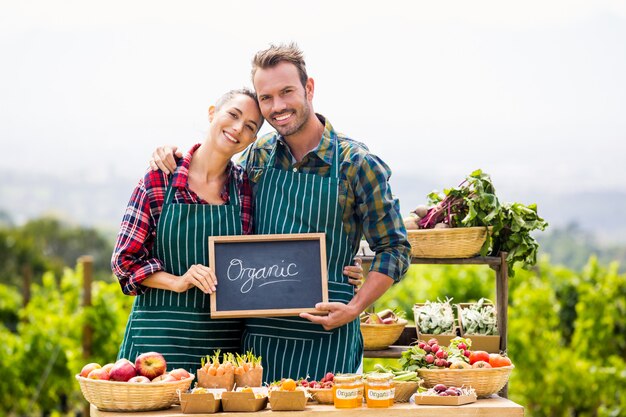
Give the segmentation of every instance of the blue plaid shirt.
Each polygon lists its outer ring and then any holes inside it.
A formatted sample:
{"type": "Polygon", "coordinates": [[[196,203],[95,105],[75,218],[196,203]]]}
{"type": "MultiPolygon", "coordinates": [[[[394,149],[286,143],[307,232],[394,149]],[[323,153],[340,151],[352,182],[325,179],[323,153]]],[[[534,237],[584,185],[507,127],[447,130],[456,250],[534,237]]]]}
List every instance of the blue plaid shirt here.
{"type": "Polygon", "coordinates": [[[332,126],[322,115],[316,115],[325,126],[324,133],[318,146],[307,154],[300,162],[294,163],[294,159],[284,139],[276,132],[265,135],[258,140],[244,152],[239,163],[246,168],[254,189],[263,172],[273,148],[279,145],[276,154],[276,162],[282,169],[289,170],[297,168],[298,172],[323,176],[329,176],[334,154],[331,145],[331,131],[338,137],[340,166],[339,171],[340,179],[339,202],[343,211],[343,226],[353,248],[354,255],[358,251],[360,239],[365,235],[370,247],[376,254],[370,269],[386,275],[398,282],[406,272],[410,263],[410,246],[400,212],[398,200],[393,197],[388,180],[391,174],[389,167],[378,157],[370,153],[365,145],[334,131],[332,126]]]}

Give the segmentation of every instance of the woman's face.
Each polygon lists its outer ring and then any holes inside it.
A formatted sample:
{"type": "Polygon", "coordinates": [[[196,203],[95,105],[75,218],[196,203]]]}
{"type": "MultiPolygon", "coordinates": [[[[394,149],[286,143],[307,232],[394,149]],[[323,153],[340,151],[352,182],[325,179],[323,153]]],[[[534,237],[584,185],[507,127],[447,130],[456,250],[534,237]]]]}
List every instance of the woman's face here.
{"type": "Polygon", "coordinates": [[[256,139],[256,135],[262,123],[262,117],[256,101],[247,95],[241,94],[237,94],[233,98],[226,102],[218,109],[211,107],[209,110],[209,119],[211,123],[210,129],[211,139],[217,148],[222,150],[226,153],[233,155],[242,151],[256,139]]]}

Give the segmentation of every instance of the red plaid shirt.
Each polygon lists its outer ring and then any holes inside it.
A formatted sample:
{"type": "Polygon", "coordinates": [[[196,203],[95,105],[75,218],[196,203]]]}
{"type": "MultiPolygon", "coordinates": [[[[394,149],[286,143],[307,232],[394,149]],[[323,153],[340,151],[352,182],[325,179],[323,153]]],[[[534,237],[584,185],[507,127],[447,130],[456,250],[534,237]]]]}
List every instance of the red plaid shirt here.
{"type": "MultiPolygon", "coordinates": [[[[166,194],[168,183],[168,176],[161,171],[149,171],[139,182],[132,194],[123,218],[111,262],[112,270],[117,277],[124,293],[128,295],[136,295],[144,293],[147,287],[140,285],[143,280],[155,273],[163,270],[163,263],[153,255],[152,251],[156,236],[156,230],[166,194]]],[[[252,218],[253,212],[253,202],[252,191],[245,170],[231,162],[228,166],[229,176],[220,196],[227,205],[229,201],[229,182],[234,175],[239,191],[243,234],[251,234],[253,230],[252,218]]],[[[172,177],[172,185],[175,189],[173,204],[209,204],[189,188],[188,181],[189,165],[193,154],[201,144],[196,144],[178,163],[178,167],[172,177]]]]}

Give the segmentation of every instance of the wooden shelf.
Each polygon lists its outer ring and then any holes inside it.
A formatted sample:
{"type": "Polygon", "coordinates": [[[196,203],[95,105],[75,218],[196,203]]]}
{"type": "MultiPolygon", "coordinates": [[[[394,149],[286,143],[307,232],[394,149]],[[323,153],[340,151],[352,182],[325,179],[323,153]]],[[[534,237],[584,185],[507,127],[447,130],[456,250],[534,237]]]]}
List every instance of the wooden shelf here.
{"type": "MultiPolygon", "coordinates": [[[[497,324],[500,336],[500,344],[499,348],[501,352],[506,352],[507,348],[508,312],[508,266],[506,260],[507,253],[501,253],[500,256],[489,256],[485,257],[479,256],[468,258],[412,258],[411,263],[416,264],[439,265],[487,265],[495,271],[496,293],[496,301],[495,305],[497,314],[497,324]]],[[[417,338],[415,327],[407,327],[398,341],[396,345],[387,350],[369,351],[364,351],[364,357],[373,358],[399,358],[403,350],[407,349],[408,345],[417,338]]],[[[361,257],[366,272],[369,268],[366,264],[371,263],[374,257],[367,252],[368,248],[356,256],[361,257]]],[[[505,397],[508,395],[508,383],[499,394],[505,397]]]]}

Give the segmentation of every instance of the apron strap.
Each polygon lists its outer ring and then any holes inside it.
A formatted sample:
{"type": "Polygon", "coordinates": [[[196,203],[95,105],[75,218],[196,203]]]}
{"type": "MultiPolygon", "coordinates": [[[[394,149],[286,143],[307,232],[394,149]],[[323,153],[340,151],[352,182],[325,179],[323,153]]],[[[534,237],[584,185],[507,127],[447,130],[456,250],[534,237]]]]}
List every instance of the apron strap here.
{"type": "Polygon", "coordinates": [[[334,147],[334,161],[331,166],[330,177],[333,178],[339,179],[339,153],[340,149],[339,146],[338,139],[335,132],[331,130],[331,147],[334,147]]]}
{"type": "MultiPolygon", "coordinates": [[[[232,172],[233,167],[231,165],[231,173],[229,173],[229,191],[230,205],[239,206],[240,204],[240,197],[238,192],[238,188],[236,184],[236,179],[232,172]]],[[[174,188],[171,184],[172,174],[168,175],[168,184],[164,200],[164,204],[170,204],[173,200],[175,192],[174,188]]]]}
{"type": "Polygon", "coordinates": [[[175,192],[174,188],[172,186],[172,180],[173,174],[169,174],[167,178],[167,183],[168,183],[166,192],[163,205],[164,207],[166,204],[170,204],[173,200],[173,199],[175,192]]]}

